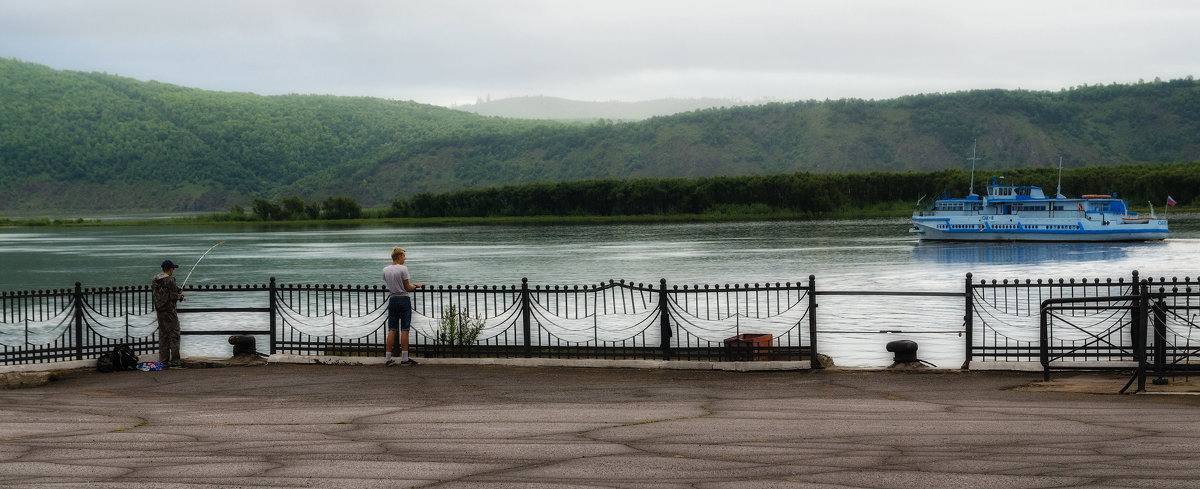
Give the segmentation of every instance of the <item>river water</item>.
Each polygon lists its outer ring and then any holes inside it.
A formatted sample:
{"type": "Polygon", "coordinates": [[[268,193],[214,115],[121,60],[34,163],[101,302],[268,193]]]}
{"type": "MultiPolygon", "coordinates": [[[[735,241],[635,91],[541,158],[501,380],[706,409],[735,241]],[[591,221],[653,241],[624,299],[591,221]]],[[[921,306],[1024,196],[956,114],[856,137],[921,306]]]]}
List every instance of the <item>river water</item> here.
{"type": "MultiPolygon", "coordinates": [[[[978,279],[1127,278],[1136,269],[1144,276],[1200,276],[1200,214],[1171,214],[1172,238],[1150,243],[921,243],[909,235],[907,218],[731,223],[440,226],[436,227],[393,227],[384,225],[242,226],[160,226],[34,227],[0,229],[0,291],[70,288],[78,281],[87,287],[147,284],[164,258],[180,263],[179,281],[191,274],[188,284],[264,284],[274,277],[281,283],[377,285],[393,245],[406,248],[413,281],[444,285],[515,285],[527,276],[531,285],[587,285],[613,279],[656,284],[664,277],[670,285],[796,282],[815,274],[819,290],[962,292],[966,272],[978,279]],[[192,267],[204,252],[222,240],[197,266],[192,267]]],[[[862,296],[819,296],[818,317],[820,349],[842,366],[887,366],[892,358],[883,346],[894,339],[912,339],[920,344],[919,356],[941,367],[955,368],[963,362],[962,299],[862,296]]],[[[184,337],[184,355],[228,356],[229,345],[214,338],[184,337]]],[[[184,327],[196,326],[195,315],[186,315],[184,327]]]]}

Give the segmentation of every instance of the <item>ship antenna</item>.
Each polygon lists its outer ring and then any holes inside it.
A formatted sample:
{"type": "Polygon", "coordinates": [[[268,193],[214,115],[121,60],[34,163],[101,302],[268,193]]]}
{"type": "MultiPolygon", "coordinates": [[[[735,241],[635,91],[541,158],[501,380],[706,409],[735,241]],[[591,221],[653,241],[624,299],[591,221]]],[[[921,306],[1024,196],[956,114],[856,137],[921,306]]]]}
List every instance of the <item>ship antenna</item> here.
{"type": "Polygon", "coordinates": [[[968,196],[975,196],[973,188],[973,184],[975,164],[978,159],[979,159],[976,155],[977,139],[973,139],[973,146],[972,157],[968,159],[971,161],[970,186],[970,190],[968,196]]]}
{"type": "Polygon", "coordinates": [[[1062,162],[1062,157],[1060,156],[1058,171],[1058,186],[1056,192],[1056,198],[1065,198],[1061,193],[1061,184],[1062,162]]]}

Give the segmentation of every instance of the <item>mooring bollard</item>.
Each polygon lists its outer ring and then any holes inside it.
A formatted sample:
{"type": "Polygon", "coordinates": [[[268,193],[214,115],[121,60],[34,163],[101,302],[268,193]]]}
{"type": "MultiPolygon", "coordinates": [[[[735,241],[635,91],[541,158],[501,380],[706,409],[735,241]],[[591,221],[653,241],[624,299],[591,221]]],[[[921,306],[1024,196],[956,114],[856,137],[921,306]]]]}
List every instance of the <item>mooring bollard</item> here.
{"type": "Polygon", "coordinates": [[[917,357],[918,346],[916,342],[909,340],[897,340],[887,343],[886,350],[894,353],[894,363],[888,368],[894,368],[901,365],[916,364],[915,366],[921,366],[920,362],[917,357]]]}
{"type": "Polygon", "coordinates": [[[259,356],[256,350],[256,339],[252,336],[242,335],[229,336],[228,341],[233,347],[233,357],[253,356],[255,357],[259,356]]]}

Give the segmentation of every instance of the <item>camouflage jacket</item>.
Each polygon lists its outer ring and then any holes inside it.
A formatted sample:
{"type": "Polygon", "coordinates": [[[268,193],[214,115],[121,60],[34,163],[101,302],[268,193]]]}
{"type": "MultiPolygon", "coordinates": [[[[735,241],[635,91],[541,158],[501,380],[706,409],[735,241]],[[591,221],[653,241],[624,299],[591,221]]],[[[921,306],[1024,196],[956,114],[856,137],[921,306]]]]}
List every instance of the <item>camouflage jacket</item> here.
{"type": "Polygon", "coordinates": [[[174,311],[176,303],[180,300],[180,290],[174,277],[165,273],[160,273],[153,278],[152,287],[153,304],[155,311],[165,312],[166,311],[174,311]]]}

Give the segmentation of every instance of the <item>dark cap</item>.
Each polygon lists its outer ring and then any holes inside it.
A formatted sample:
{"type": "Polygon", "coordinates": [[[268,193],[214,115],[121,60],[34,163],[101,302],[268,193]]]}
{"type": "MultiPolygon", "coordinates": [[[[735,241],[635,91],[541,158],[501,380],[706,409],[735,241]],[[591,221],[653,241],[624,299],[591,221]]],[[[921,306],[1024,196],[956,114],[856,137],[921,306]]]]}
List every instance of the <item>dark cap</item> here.
{"type": "Polygon", "coordinates": [[[174,263],[170,260],[166,260],[161,264],[161,268],[164,272],[165,271],[169,269],[174,269],[179,268],[179,265],[178,265],[174,263]]]}

